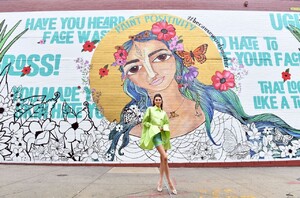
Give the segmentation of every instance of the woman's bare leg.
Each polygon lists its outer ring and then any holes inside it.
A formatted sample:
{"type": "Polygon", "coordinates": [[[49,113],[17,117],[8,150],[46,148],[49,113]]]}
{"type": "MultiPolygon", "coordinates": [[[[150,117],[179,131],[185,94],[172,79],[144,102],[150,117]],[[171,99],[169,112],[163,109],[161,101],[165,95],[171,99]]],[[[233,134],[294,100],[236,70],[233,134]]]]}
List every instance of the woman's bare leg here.
{"type": "Polygon", "coordinates": [[[159,183],[161,186],[163,182],[164,170],[163,163],[162,165],[163,161],[162,156],[160,156],[160,169],[159,167],[160,173],[159,183]]]}
{"type": "MultiPolygon", "coordinates": [[[[170,172],[169,168],[168,161],[166,161],[165,166],[165,174],[170,188],[173,193],[175,189],[176,192],[176,190],[170,177],[170,172]]],[[[166,151],[165,151],[166,153],[168,152],[166,151]]]]}
{"type": "Polygon", "coordinates": [[[168,163],[168,158],[167,153],[164,149],[162,145],[156,147],[159,153],[160,153],[161,158],[162,176],[165,172],[166,178],[167,180],[170,188],[173,194],[177,194],[177,192],[170,178],[170,173],[168,163]]]}
{"type": "MultiPolygon", "coordinates": [[[[165,172],[166,178],[169,184],[169,185],[173,183],[172,182],[170,178],[170,173],[168,163],[168,161],[166,161],[165,164],[165,172]]],[[[173,189],[173,185],[170,186],[171,188],[172,189],[173,189]]]]}
{"type": "Polygon", "coordinates": [[[158,151],[160,154],[160,177],[158,183],[159,186],[161,184],[162,186],[163,181],[163,177],[165,173],[165,166],[167,159],[167,155],[162,145],[160,145],[156,147],[158,151]]]}

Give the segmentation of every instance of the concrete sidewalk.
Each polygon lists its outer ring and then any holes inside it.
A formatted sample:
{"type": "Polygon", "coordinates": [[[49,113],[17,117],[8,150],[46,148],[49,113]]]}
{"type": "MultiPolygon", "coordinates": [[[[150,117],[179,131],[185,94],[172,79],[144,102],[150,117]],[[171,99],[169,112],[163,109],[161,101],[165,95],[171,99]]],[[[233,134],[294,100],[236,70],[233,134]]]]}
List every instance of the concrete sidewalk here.
{"type": "Polygon", "coordinates": [[[52,166],[30,165],[12,165],[0,164],[0,197],[17,198],[22,197],[26,198],[37,197],[49,198],[56,197],[69,198],[74,197],[79,198],[93,197],[106,198],[115,198],[156,197],[167,197],[202,198],[211,197],[215,198],[219,197],[230,198],[265,198],[300,198],[300,167],[285,167],[225,168],[171,168],[171,175],[178,192],[176,196],[170,194],[165,184],[162,193],[155,191],[159,173],[158,168],[148,167],[144,168],[138,167],[113,167],[91,166],[52,166]]]}

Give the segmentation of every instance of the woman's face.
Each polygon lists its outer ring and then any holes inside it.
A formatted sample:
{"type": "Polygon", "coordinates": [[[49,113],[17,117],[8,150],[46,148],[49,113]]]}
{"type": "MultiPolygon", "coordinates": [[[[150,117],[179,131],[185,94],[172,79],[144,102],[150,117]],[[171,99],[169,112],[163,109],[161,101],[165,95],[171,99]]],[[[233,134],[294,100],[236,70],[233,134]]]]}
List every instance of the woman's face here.
{"type": "Polygon", "coordinates": [[[138,86],[144,88],[148,90],[158,91],[167,88],[174,78],[174,75],[176,71],[176,66],[175,59],[171,52],[164,43],[156,40],[153,40],[145,42],[134,42],[132,47],[128,54],[127,61],[124,67],[124,71],[126,76],[134,83],[138,86]]]}
{"type": "Polygon", "coordinates": [[[155,106],[159,107],[160,109],[162,102],[162,98],[158,96],[154,98],[154,102],[155,106]]]}

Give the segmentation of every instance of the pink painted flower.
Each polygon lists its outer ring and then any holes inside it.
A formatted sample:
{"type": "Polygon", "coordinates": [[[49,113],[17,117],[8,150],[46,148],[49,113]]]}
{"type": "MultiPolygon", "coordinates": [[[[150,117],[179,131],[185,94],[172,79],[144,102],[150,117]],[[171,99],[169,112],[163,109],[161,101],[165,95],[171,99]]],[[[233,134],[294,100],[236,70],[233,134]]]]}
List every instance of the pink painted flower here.
{"type": "Polygon", "coordinates": [[[152,29],[151,30],[153,34],[157,35],[157,39],[159,40],[163,40],[168,41],[176,35],[175,29],[173,25],[169,25],[166,21],[160,21],[162,22],[158,22],[152,25],[152,29]]]}
{"type": "Polygon", "coordinates": [[[174,36],[171,40],[171,41],[176,43],[177,44],[179,40],[178,36],[174,36]]]}
{"type": "Polygon", "coordinates": [[[179,51],[183,51],[184,49],[183,44],[182,43],[178,43],[176,47],[176,50],[179,51]]]}
{"type": "Polygon", "coordinates": [[[176,36],[174,36],[169,42],[169,49],[172,51],[183,51],[183,42],[182,44],[183,40],[181,38],[180,40],[181,36],[180,37],[176,36]]]}
{"type": "Polygon", "coordinates": [[[178,80],[181,80],[182,78],[182,76],[176,76],[177,81],[178,80]]]}
{"type": "Polygon", "coordinates": [[[211,79],[213,81],[213,85],[215,89],[222,91],[226,91],[230,88],[236,87],[235,86],[235,81],[234,76],[230,71],[224,70],[222,73],[218,71],[215,72],[215,76],[214,74],[211,79]]]}
{"type": "Polygon", "coordinates": [[[176,50],[177,43],[173,41],[169,44],[169,48],[172,52],[172,50],[176,50]]]}
{"type": "Polygon", "coordinates": [[[118,49],[117,52],[114,53],[115,60],[120,60],[118,59],[126,60],[128,55],[127,51],[124,49],[118,49]]]}
{"type": "Polygon", "coordinates": [[[118,66],[116,65],[120,66],[124,66],[126,64],[126,60],[121,59],[117,59],[112,65],[113,66],[118,66]]]}

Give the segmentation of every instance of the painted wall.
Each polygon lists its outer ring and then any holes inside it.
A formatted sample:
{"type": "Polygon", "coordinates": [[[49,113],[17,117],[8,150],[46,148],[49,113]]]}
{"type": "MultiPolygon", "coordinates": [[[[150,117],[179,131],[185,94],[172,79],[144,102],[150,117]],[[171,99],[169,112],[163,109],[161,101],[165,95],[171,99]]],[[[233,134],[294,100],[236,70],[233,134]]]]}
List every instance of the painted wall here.
{"type": "Polygon", "coordinates": [[[73,11],[1,13],[0,68],[0,162],[51,162],[70,163],[79,162],[112,163],[148,163],[159,162],[159,156],[155,150],[142,150],[139,145],[142,126],[141,121],[146,108],[150,106],[153,94],[162,93],[164,100],[164,109],[169,117],[172,135],[172,149],[168,151],[171,162],[189,163],[210,162],[249,162],[283,160],[300,160],[300,126],[299,122],[300,94],[300,55],[299,51],[300,33],[299,13],[288,12],[196,11],[143,11],[73,11]]]}

